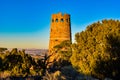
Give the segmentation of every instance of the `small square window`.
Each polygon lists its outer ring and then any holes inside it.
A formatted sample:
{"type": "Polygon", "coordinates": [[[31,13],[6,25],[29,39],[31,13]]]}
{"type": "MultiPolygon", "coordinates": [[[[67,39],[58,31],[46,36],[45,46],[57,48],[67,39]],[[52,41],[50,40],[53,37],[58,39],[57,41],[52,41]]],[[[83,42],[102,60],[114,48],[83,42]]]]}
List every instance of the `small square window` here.
{"type": "Polygon", "coordinates": [[[64,22],[63,18],[62,17],[61,22],[64,22]]]}
{"type": "Polygon", "coordinates": [[[66,22],[69,22],[68,18],[67,20],[66,18],[66,22]]]}
{"type": "Polygon", "coordinates": [[[59,41],[57,39],[54,41],[59,41]]]}
{"type": "Polygon", "coordinates": [[[54,22],[54,19],[52,19],[52,22],[54,22]]]}
{"type": "Polygon", "coordinates": [[[58,19],[56,19],[55,22],[58,22],[58,19]]]}

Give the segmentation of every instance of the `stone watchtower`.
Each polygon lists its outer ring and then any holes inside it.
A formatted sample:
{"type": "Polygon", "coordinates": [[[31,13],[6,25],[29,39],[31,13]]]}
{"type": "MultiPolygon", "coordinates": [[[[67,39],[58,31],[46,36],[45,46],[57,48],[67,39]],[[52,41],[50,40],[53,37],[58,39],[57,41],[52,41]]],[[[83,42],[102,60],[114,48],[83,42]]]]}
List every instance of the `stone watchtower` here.
{"type": "Polygon", "coordinates": [[[50,35],[49,48],[49,52],[51,52],[52,48],[57,45],[61,43],[62,41],[66,40],[70,40],[71,42],[71,28],[70,15],[69,14],[65,14],[59,13],[57,14],[52,14],[51,24],[50,31],[50,35]]]}

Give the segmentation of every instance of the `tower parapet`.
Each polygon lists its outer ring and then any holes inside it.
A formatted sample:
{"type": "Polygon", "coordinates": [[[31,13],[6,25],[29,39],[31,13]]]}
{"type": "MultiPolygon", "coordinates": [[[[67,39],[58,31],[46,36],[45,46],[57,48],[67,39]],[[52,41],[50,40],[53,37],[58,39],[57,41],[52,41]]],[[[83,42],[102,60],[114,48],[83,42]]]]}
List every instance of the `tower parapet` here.
{"type": "Polygon", "coordinates": [[[61,43],[62,41],[66,40],[70,40],[71,42],[71,28],[70,15],[69,14],[65,14],[59,13],[57,14],[52,14],[51,22],[50,33],[49,49],[49,51],[51,51],[53,47],[61,43]]]}

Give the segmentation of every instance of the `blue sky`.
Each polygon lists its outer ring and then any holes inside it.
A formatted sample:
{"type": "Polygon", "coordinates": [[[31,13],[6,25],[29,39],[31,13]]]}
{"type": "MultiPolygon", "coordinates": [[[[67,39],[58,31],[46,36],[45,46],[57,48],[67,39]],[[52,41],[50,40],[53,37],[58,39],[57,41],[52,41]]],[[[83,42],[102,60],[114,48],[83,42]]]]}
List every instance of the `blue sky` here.
{"type": "Polygon", "coordinates": [[[74,34],[83,30],[85,30],[86,26],[94,22],[104,19],[120,19],[120,1],[118,0],[0,0],[0,47],[15,48],[13,47],[22,48],[48,48],[49,38],[49,32],[51,16],[54,13],[62,12],[63,13],[67,13],[71,15],[71,23],[73,42],[74,40],[74,34]]]}

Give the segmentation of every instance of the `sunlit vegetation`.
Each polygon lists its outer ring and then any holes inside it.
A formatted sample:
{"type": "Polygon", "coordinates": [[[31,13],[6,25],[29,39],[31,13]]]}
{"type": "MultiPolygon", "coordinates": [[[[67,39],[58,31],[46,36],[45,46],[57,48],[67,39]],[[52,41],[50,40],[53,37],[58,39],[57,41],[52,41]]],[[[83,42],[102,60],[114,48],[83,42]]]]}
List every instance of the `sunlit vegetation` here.
{"type": "Polygon", "coordinates": [[[4,52],[4,51],[8,49],[6,48],[0,48],[0,53],[4,52]]]}
{"type": "Polygon", "coordinates": [[[19,51],[18,52],[17,48],[14,48],[11,52],[7,51],[1,54],[0,55],[0,75],[1,75],[0,77],[4,77],[3,78],[7,76],[8,77],[12,76],[15,77],[13,76],[17,77],[21,77],[32,76],[37,76],[35,75],[40,76],[42,76],[44,72],[43,73],[44,69],[44,61],[42,59],[36,60],[29,55],[27,54],[25,54],[25,50],[19,51]],[[41,65],[40,63],[41,61],[41,65]]]}
{"type": "Polygon", "coordinates": [[[7,72],[11,75],[9,76],[25,76],[30,74],[30,69],[35,62],[34,61],[30,55],[26,54],[25,54],[24,50],[22,51],[18,51],[16,48],[14,49],[10,52],[7,52],[3,54],[0,54],[1,62],[1,71],[9,71],[7,72]]]}
{"type": "Polygon", "coordinates": [[[115,79],[119,79],[120,73],[120,21],[116,20],[102,20],[104,21],[94,23],[88,26],[87,26],[86,30],[76,34],[75,37],[76,42],[73,45],[72,43],[73,54],[72,52],[71,62],[73,66],[77,71],[86,75],[88,75],[103,79],[106,77],[112,78],[115,79]]]}
{"type": "Polygon", "coordinates": [[[66,40],[60,43],[59,45],[57,45],[54,47],[54,50],[55,50],[55,55],[57,53],[57,56],[58,56],[57,60],[59,64],[63,65],[62,64],[65,65],[65,63],[64,62],[66,62],[66,65],[70,64],[70,58],[72,54],[71,42],[66,40]],[[64,64],[63,63],[64,63],[64,64]]]}
{"type": "Polygon", "coordinates": [[[106,78],[118,80],[120,75],[120,21],[118,20],[102,20],[104,21],[94,23],[88,26],[87,26],[86,30],[83,31],[75,34],[75,40],[76,42],[72,44],[70,41],[64,41],[58,45],[55,46],[51,54],[49,55],[45,54],[42,58],[38,58],[36,59],[25,53],[25,50],[17,50],[17,48],[15,48],[11,51],[7,50],[7,48],[0,48],[0,77],[4,78],[10,76],[26,77],[27,76],[39,76],[39,80],[41,79],[46,80],[80,80],[87,79],[92,80],[96,78],[99,79],[104,79],[106,78]],[[51,62],[50,59],[53,58],[55,59],[51,62]]]}

